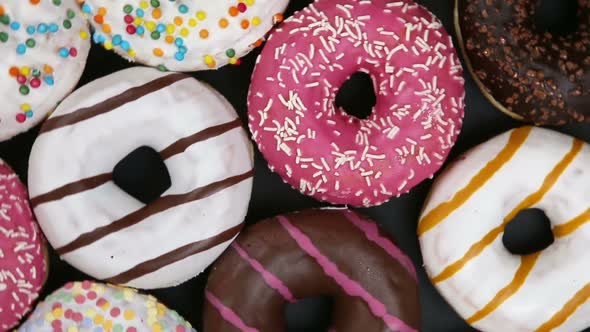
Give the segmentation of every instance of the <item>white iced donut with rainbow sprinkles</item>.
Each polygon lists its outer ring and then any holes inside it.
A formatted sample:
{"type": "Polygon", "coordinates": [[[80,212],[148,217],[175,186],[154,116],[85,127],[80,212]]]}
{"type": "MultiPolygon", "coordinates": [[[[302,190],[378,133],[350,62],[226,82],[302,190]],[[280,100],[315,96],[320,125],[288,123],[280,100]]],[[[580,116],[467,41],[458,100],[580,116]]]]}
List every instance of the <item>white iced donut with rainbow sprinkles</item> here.
{"type": "Polygon", "coordinates": [[[128,1],[110,0],[86,0],[82,5],[82,10],[88,17],[95,30],[93,38],[95,42],[103,45],[106,49],[114,51],[128,60],[152,66],[175,71],[193,71],[217,68],[227,64],[239,64],[239,59],[261,44],[268,31],[277,23],[283,20],[283,13],[289,0],[219,0],[215,1],[135,0],[128,1]]]}
{"type": "Polygon", "coordinates": [[[2,57],[0,64],[0,99],[2,103],[0,110],[0,141],[9,139],[16,135],[24,132],[37,125],[46,118],[48,114],[54,110],[59,102],[74,89],[84,70],[90,47],[90,35],[87,22],[83,17],[75,0],[48,1],[50,0],[22,1],[0,1],[0,53],[2,57]]]}

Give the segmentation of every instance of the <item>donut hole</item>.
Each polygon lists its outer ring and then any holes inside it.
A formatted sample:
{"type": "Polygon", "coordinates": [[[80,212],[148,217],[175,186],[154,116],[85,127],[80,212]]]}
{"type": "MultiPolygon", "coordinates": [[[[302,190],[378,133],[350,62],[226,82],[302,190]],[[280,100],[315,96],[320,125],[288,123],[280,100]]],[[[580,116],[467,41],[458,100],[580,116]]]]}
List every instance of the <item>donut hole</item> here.
{"type": "Polygon", "coordinates": [[[329,330],[332,320],[332,316],[334,304],[333,298],[326,296],[314,297],[301,299],[294,303],[287,304],[285,310],[285,316],[287,324],[287,332],[324,332],[329,330]]]}
{"type": "Polygon", "coordinates": [[[376,101],[375,89],[370,75],[364,72],[356,72],[347,79],[341,86],[336,96],[335,101],[336,107],[342,109],[347,114],[360,120],[367,119],[372,114],[376,101]]]}
{"type": "Polygon", "coordinates": [[[578,26],[578,15],[579,5],[577,0],[539,0],[536,5],[535,9],[534,22],[536,26],[544,32],[547,32],[558,35],[565,35],[570,34],[576,31],[578,26]]]}
{"type": "Polygon", "coordinates": [[[145,204],[149,204],[161,196],[171,185],[171,179],[167,168],[159,153],[152,148],[147,146],[143,146],[136,149],[127,155],[116,164],[113,170],[113,181],[117,186],[128,194],[145,204]]]}
{"type": "Polygon", "coordinates": [[[505,228],[502,240],[505,247],[510,253],[517,255],[529,255],[543,250],[550,246],[554,241],[554,236],[552,230],[550,221],[542,209],[531,208],[520,211],[507,225],[505,228]]]}

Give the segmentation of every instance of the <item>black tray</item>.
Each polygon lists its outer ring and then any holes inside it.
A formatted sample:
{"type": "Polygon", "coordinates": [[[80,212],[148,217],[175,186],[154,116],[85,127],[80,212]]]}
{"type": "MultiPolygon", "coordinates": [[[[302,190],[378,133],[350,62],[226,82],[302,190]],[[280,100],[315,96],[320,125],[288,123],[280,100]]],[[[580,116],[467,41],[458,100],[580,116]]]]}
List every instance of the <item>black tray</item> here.
{"type": "MultiPolygon", "coordinates": [[[[416,225],[422,205],[432,181],[426,181],[406,195],[375,208],[359,209],[361,213],[370,216],[391,233],[401,247],[413,260],[418,270],[422,308],[422,332],[460,332],[475,331],[460,318],[431,285],[423,268],[416,232],[416,225]]],[[[279,176],[270,172],[265,161],[257,150],[253,193],[246,222],[250,224],[267,217],[286,212],[325,205],[300,194],[282,182],[279,176]]],[[[469,74],[465,71],[467,98],[467,106],[464,126],[458,142],[453,149],[451,159],[468,149],[506,130],[523,125],[494,109],[477,88],[469,74]]],[[[193,76],[210,84],[223,94],[234,106],[245,124],[247,120],[246,100],[252,70],[259,50],[245,57],[241,66],[227,66],[219,70],[195,73],[193,76]]],[[[149,292],[190,321],[201,332],[213,332],[200,330],[203,294],[207,273],[203,274],[175,288],[157,290],[149,292]]],[[[38,132],[38,128],[7,142],[0,143],[0,157],[12,166],[22,179],[26,182],[29,152],[38,132]]],[[[120,57],[97,46],[93,45],[85,72],[78,86],[118,70],[132,66],[120,57]]],[[[59,259],[52,250],[50,273],[42,298],[68,281],[81,280],[90,278],[59,259]]],[[[455,37],[453,25],[453,0],[418,0],[442,20],[447,31],[455,37]]],[[[590,142],[590,125],[570,125],[556,129],[590,142]]],[[[306,308],[297,307],[290,311],[289,320],[294,322],[292,331],[311,331],[301,327],[305,318],[303,314],[306,308]]],[[[306,6],[311,0],[292,0],[286,16],[306,6]]]]}

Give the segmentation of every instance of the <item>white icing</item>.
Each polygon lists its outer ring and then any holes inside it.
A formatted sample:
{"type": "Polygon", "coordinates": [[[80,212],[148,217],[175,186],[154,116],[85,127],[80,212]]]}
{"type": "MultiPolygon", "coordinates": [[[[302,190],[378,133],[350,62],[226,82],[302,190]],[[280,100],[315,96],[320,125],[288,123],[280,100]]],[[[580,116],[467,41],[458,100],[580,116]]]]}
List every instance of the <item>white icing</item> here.
{"type": "Polygon", "coordinates": [[[168,331],[197,332],[186,320],[173,310],[168,308],[152,296],[139,293],[134,289],[86,281],[70,283],[52,293],[42,302],[41,301],[31,316],[19,327],[18,332],[52,332],[57,330],[86,332],[95,331],[134,331],[138,332],[151,331],[168,331]],[[80,315],[77,319],[68,314],[73,312],[75,316],[80,315]],[[54,328],[58,322],[60,328],[54,328]],[[54,309],[61,308],[61,312],[54,309]],[[100,303],[107,300],[106,304],[100,303]]]}
{"type": "Polygon", "coordinates": [[[152,66],[164,65],[168,69],[176,71],[192,71],[215,68],[231,63],[250,52],[257,41],[265,36],[275,23],[275,15],[284,12],[289,0],[256,0],[182,1],[160,0],[158,10],[162,16],[153,15],[154,8],[150,4],[144,8],[139,5],[147,1],[134,0],[122,2],[118,0],[89,0],[84,2],[83,6],[96,30],[95,41],[101,42],[107,49],[111,49],[131,61],[135,61],[152,66]],[[138,21],[130,25],[145,30],[142,36],[136,33],[129,34],[128,29],[129,24],[124,20],[128,14],[138,21]],[[182,39],[186,52],[182,58],[175,58],[180,51],[179,44],[165,42],[165,36],[182,39]],[[160,33],[157,39],[151,37],[152,32],[159,23],[170,29],[160,33]],[[102,24],[97,24],[92,18],[99,13],[100,7],[106,10],[102,24]],[[230,7],[245,6],[246,12],[240,12],[235,16],[230,15],[230,7]],[[113,46],[113,38],[118,35],[125,42],[129,43],[129,48],[124,43],[113,46]],[[133,11],[129,14],[124,11],[124,5],[132,5],[133,11]],[[232,48],[236,54],[230,57],[225,53],[232,48]],[[228,24],[224,29],[220,25],[220,20],[226,20],[228,24]],[[207,56],[213,57],[214,63],[204,61],[207,56]],[[184,14],[180,10],[181,6],[186,6],[188,11],[184,14]],[[161,56],[156,56],[155,49],[162,50],[161,56]],[[110,31],[104,31],[103,24],[108,24],[110,31]],[[243,21],[248,22],[248,28],[242,28],[243,21]],[[143,12],[143,19],[138,14],[138,9],[143,12]],[[206,36],[201,34],[207,32],[206,36]]]}
{"type": "Polygon", "coordinates": [[[5,33],[9,35],[5,43],[0,40],[0,53],[2,57],[0,64],[0,98],[4,106],[0,109],[0,140],[6,140],[33,127],[46,118],[47,114],[54,110],[59,101],[67,95],[76,85],[84,69],[90,46],[90,37],[86,21],[82,17],[78,6],[74,0],[62,0],[61,5],[57,6],[51,1],[42,1],[35,5],[28,1],[6,1],[1,4],[5,13],[10,19],[9,26],[0,22],[0,34],[5,33]],[[11,67],[37,69],[41,71],[40,79],[42,83],[38,88],[31,87],[30,82],[33,77],[32,72],[28,77],[26,84],[29,88],[30,92],[26,95],[19,92],[20,84],[17,79],[9,74],[11,67]],[[57,32],[38,33],[38,29],[41,22],[48,27],[52,23],[56,24],[58,28],[57,32]],[[26,44],[27,39],[34,39],[35,43],[34,47],[27,47],[23,55],[16,52],[19,44],[26,44]],[[77,55],[64,58],[59,53],[62,48],[69,49],[74,47],[77,51],[77,55]],[[67,10],[72,10],[75,14],[75,18],[69,19],[72,28],[66,29],[63,23],[68,17],[67,10]],[[32,112],[28,116],[20,107],[24,104],[28,104],[32,112]],[[49,85],[44,79],[50,75],[54,80],[54,85],[49,85]],[[45,65],[51,66],[53,70],[52,75],[44,70],[45,65]],[[26,30],[31,26],[35,28],[35,32],[31,35],[26,30]]]}
{"type": "MultiPolygon", "coordinates": [[[[237,120],[237,115],[229,103],[209,86],[187,77],[169,86],[123,105],[116,109],[69,126],[42,133],[33,146],[29,168],[29,192],[33,198],[72,182],[112,171],[117,162],[136,148],[146,145],[160,151],[175,142],[210,127],[237,120]],[[56,149],[66,153],[55,153],[56,149]]],[[[206,198],[183,204],[150,216],[138,223],[64,255],[65,260],[82,271],[98,279],[105,279],[119,274],[143,262],[160,256],[185,245],[212,237],[243,222],[248,206],[253,180],[247,179],[206,198]]],[[[109,224],[140,208],[144,205],[124,192],[111,181],[95,188],[36,206],[35,212],[46,235],[53,247],[58,248],[70,243],[80,235],[109,224]]],[[[166,159],[165,163],[171,175],[172,185],[163,195],[183,194],[215,182],[250,171],[253,167],[252,148],[244,129],[234,128],[218,136],[193,144],[184,152],[166,159]]],[[[121,71],[100,79],[77,90],[60,105],[53,117],[67,114],[111,98],[123,92],[169,74],[146,68],[137,67],[121,71]]],[[[178,285],[201,272],[228,246],[226,242],[132,281],[127,285],[144,288],[157,288],[178,285]]]]}
{"type": "MultiPolygon", "coordinates": [[[[435,226],[419,237],[426,270],[431,277],[435,277],[448,266],[463,256],[469,248],[495,227],[526,197],[538,190],[547,176],[573,148],[574,138],[542,128],[532,128],[528,137],[512,158],[466,201],[435,226]]],[[[556,236],[555,242],[541,253],[522,286],[511,296],[488,315],[472,324],[481,331],[534,331],[563,308],[566,303],[590,281],[590,271],[584,256],[590,236],[590,223],[586,223],[568,236],[556,236]]],[[[456,273],[449,278],[434,284],[460,315],[467,319],[486,306],[498,292],[511,283],[521,263],[521,256],[512,255],[504,248],[500,235],[478,255],[470,260],[456,273]]],[[[590,162],[590,146],[585,143],[571,162],[544,196],[530,207],[542,209],[551,221],[553,227],[568,222],[590,209],[590,174],[587,166],[590,162]]],[[[508,142],[511,130],[473,149],[443,172],[433,187],[430,197],[425,206],[423,217],[434,208],[447,201],[468,183],[508,142]]],[[[567,320],[552,331],[577,332],[590,326],[590,306],[584,305],[577,308],[567,320]]]]}

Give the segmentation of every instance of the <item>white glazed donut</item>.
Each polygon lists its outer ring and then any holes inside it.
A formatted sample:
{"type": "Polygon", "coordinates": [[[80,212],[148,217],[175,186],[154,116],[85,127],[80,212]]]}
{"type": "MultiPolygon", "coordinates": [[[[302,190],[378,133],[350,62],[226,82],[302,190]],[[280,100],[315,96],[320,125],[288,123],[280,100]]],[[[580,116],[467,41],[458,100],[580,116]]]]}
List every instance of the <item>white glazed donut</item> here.
{"type": "Polygon", "coordinates": [[[171,310],[161,303],[154,296],[140,294],[136,290],[128,288],[102,284],[89,281],[70,282],[54,292],[38,305],[34,312],[18,330],[20,332],[56,332],[61,331],[100,332],[104,331],[113,332],[139,332],[146,331],[159,332],[164,331],[187,332],[195,332],[191,325],[175,311],[171,310]]]}
{"type": "Polygon", "coordinates": [[[253,154],[251,144],[234,109],[222,96],[207,85],[181,73],[168,74],[153,69],[137,67],[121,71],[99,79],[79,89],[66,99],[45,123],[33,147],[29,165],[29,190],[34,211],[49,241],[63,259],[82,271],[98,279],[139,288],[158,288],[176,285],[198,274],[216,259],[238,233],[247,211],[252,185],[253,154]],[[148,146],[159,152],[170,174],[171,187],[152,203],[145,205],[118,187],[111,179],[114,166],[129,153],[142,146],[148,146]]]}
{"type": "Polygon", "coordinates": [[[54,110],[59,101],[74,89],[84,69],[90,46],[90,36],[86,21],[82,16],[75,0],[63,0],[58,2],[54,1],[1,1],[0,6],[0,53],[2,57],[0,64],[0,95],[3,105],[0,111],[0,140],[6,140],[33,127],[46,118],[47,114],[54,110]]]}
{"type": "Polygon", "coordinates": [[[590,234],[590,146],[575,138],[546,129],[531,127],[522,127],[503,134],[473,149],[447,168],[435,182],[418,227],[422,252],[426,269],[435,286],[462,317],[480,331],[550,331],[577,332],[590,327],[590,270],[586,256],[590,234]],[[521,211],[530,208],[542,209],[551,221],[555,242],[544,250],[524,256],[510,254],[503,244],[502,234],[506,225],[521,211]]]}
{"type": "Polygon", "coordinates": [[[192,71],[217,68],[227,64],[238,64],[240,57],[244,56],[261,43],[262,39],[273,26],[283,18],[282,14],[288,4],[288,0],[227,0],[205,1],[187,0],[183,1],[167,0],[152,1],[138,0],[125,1],[115,0],[86,0],[82,6],[83,12],[87,14],[95,30],[94,41],[101,44],[108,50],[112,49],[126,59],[152,66],[177,71],[192,71]]]}

